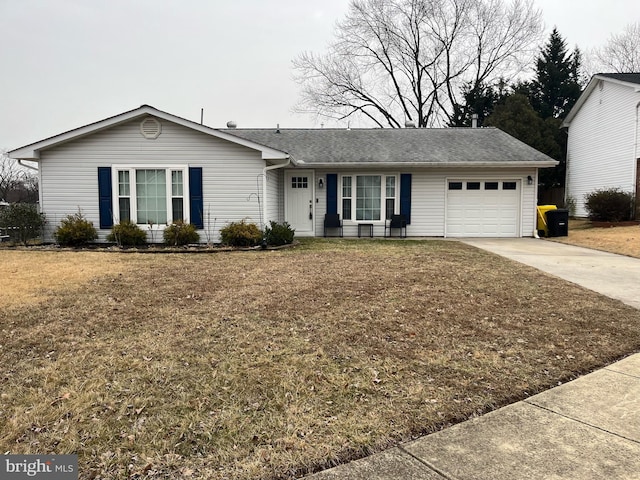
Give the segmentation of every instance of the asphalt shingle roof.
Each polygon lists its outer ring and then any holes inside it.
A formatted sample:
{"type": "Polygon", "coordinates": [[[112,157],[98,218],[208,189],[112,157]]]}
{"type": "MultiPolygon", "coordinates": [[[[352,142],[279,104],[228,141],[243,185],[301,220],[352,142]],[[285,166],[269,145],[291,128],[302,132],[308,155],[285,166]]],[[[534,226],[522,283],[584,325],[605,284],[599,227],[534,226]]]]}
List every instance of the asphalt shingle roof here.
{"type": "Polygon", "coordinates": [[[631,83],[640,84],[640,73],[601,73],[597,75],[600,76],[631,83]]]}
{"type": "Polygon", "coordinates": [[[466,163],[473,164],[521,162],[553,162],[551,158],[500,130],[495,128],[445,128],[435,129],[407,128],[405,129],[280,129],[277,133],[276,129],[223,129],[224,132],[288,153],[297,163],[314,164],[381,164],[385,163],[439,165],[466,163]]]}

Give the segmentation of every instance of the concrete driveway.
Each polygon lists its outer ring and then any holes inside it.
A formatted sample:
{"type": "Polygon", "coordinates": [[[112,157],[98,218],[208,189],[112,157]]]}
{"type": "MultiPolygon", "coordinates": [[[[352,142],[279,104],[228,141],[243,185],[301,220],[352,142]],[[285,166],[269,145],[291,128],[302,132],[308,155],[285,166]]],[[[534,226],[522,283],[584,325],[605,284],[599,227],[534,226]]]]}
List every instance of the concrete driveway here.
{"type": "Polygon", "coordinates": [[[462,242],[533,267],[612,298],[617,299],[628,305],[640,309],[640,259],[539,239],[527,238],[516,238],[512,239],[466,239],[462,242]]]}

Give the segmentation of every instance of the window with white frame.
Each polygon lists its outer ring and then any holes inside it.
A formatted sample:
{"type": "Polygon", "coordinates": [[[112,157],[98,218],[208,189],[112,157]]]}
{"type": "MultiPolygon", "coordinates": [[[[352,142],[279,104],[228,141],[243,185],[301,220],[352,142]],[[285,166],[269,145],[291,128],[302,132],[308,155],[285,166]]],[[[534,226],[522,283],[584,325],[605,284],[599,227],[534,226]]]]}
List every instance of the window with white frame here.
{"type": "Polygon", "coordinates": [[[187,166],[173,167],[155,167],[141,166],[137,167],[125,166],[114,166],[114,174],[117,180],[114,184],[114,200],[117,204],[113,210],[119,214],[115,221],[130,220],[136,224],[159,225],[168,224],[178,220],[187,220],[186,204],[185,199],[188,193],[186,184],[187,166]]]}
{"type": "Polygon", "coordinates": [[[351,206],[352,202],[352,177],[348,176],[344,176],[342,179],[342,220],[351,220],[352,216],[352,210],[351,206]]]}
{"type": "Polygon", "coordinates": [[[397,201],[397,175],[343,175],[342,180],[342,220],[354,220],[358,222],[379,221],[390,218],[395,212],[397,201]]]}
{"type": "Polygon", "coordinates": [[[171,170],[172,186],[171,200],[172,208],[172,221],[184,220],[184,175],[182,170],[171,170]]]}
{"type": "Polygon", "coordinates": [[[386,176],[385,201],[385,218],[389,220],[395,212],[396,196],[396,176],[386,176]]]}
{"type": "Polygon", "coordinates": [[[130,221],[130,207],[131,203],[130,194],[130,171],[118,171],[118,207],[120,221],[130,221]]]}

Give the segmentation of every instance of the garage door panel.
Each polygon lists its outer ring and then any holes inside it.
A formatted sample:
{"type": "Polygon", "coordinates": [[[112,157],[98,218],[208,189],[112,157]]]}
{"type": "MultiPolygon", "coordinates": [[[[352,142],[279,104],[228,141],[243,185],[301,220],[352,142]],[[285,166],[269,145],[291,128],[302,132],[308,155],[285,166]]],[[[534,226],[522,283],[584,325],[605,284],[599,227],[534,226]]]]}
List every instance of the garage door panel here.
{"type": "MultiPolygon", "coordinates": [[[[467,190],[467,180],[454,180],[463,182],[463,190],[447,190],[446,232],[447,236],[456,237],[519,237],[520,213],[520,182],[515,181],[516,189],[503,189],[504,182],[511,182],[511,186],[515,182],[510,179],[501,180],[489,180],[481,182],[481,190],[467,190]],[[498,183],[498,189],[485,189],[486,182],[494,184],[498,183]]],[[[468,180],[473,183],[478,180],[468,180]]]]}

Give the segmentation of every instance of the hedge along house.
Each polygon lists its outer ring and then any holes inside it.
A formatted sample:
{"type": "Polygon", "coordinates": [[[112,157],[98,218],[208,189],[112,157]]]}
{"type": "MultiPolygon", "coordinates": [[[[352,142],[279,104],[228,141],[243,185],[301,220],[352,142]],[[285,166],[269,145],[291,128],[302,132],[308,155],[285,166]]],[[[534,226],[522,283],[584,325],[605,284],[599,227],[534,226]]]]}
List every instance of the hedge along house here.
{"type": "Polygon", "coordinates": [[[244,219],[263,225],[271,220],[290,223],[298,236],[322,236],[325,213],[339,213],[347,236],[357,236],[360,225],[366,225],[377,236],[383,236],[386,219],[392,214],[406,215],[408,236],[465,237],[518,237],[535,235],[535,208],[538,168],[555,166],[557,162],[496,128],[394,129],[215,129],[145,106],[8,152],[14,159],[35,161],[39,164],[40,205],[47,218],[47,241],[62,218],[79,210],[99,228],[99,240],[104,240],[112,225],[128,218],[148,230],[149,241],[161,241],[165,225],[179,219],[196,224],[203,242],[219,240],[219,229],[227,223],[244,219]]]}

